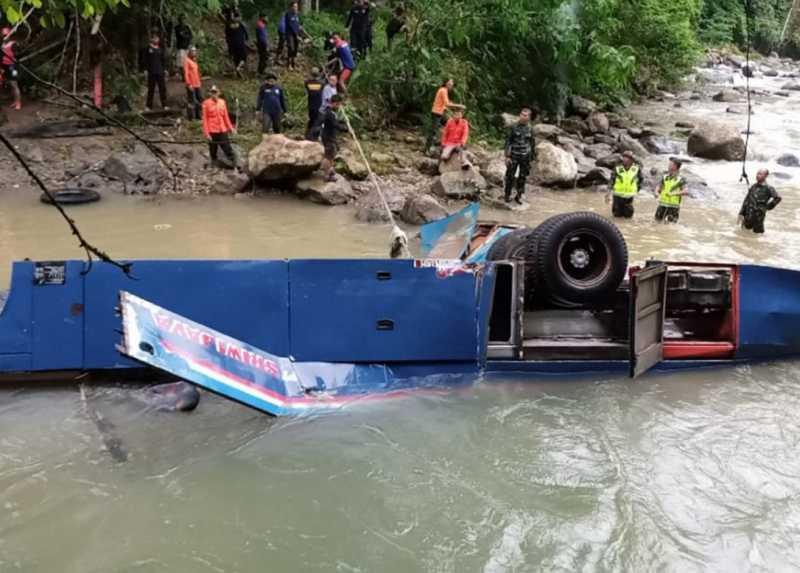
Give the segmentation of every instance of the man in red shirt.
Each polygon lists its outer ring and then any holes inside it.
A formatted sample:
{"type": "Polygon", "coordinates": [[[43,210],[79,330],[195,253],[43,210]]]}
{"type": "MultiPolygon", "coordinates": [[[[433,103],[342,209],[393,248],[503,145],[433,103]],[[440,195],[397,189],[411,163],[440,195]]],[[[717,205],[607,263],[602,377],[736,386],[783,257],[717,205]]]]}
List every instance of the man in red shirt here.
{"type": "Polygon", "coordinates": [[[451,105],[453,111],[453,115],[448,121],[443,131],[441,140],[442,150],[440,162],[448,162],[453,154],[458,154],[461,164],[462,169],[469,169],[469,164],[464,156],[463,149],[467,143],[469,135],[469,124],[467,120],[463,118],[464,106],[460,105],[451,105]]]}
{"type": "Polygon", "coordinates": [[[222,147],[223,151],[233,164],[236,165],[236,157],[230,142],[229,133],[237,133],[230,119],[225,100],[219,98],[219,89],[215,85],[210,88],[210,97],[203,102],[203,131],[206,138],[209,142],[209,147],[211,162],[216,164],[218,147],[222,147]]]}
{"type": "Polygon", "coordinates": [[[201,119],[202,101],[202,93],[201,89],[202,85],[201,77],[197,60],[197,49],[191,46],[183,63],[184,80],[186,88],[189,111],[188,115],[189,119],[201,119]]]}

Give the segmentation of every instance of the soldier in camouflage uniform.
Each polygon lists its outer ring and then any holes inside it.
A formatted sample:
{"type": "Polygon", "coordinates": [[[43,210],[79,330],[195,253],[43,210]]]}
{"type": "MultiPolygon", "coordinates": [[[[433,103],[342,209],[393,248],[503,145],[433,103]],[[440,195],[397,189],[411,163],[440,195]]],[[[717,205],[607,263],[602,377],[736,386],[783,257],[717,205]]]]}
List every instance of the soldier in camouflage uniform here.
{"type": "Polygon", "coordinates": [[[766,216],[766,212],[775,208],[782,200],[774,188],[766,183],[769,172],[767,169],[761,169],[757,174],[757,182],[750,188],[739,213],[739,220],[743,227],[758,234],[764,233],[764,221],[766,216]]]}
{"type": "Polygon", "coordinates": [[[530,123],[532,112],[530,108],[524,106],[520,113],[518,123],[509,129],[505,145],[505,154],[507,168],[505,178],[505,201],[510,203],[512,190],[516,181],[517,194],[515,200],[518,204],[522,204],[522,198],[525,192],[526,180],[530,172],[531,161],[535,158],[535,143],[532,129],[530,123]]]}

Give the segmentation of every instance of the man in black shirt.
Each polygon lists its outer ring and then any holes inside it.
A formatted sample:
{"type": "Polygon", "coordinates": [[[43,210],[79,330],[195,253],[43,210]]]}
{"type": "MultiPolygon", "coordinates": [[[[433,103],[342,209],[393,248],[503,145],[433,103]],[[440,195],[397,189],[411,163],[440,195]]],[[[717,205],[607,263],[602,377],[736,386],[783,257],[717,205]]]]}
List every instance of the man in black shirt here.
{"type": "Polygon", "coordinates": [[[168,109],[166,104],[167,100],[167,92],[165,78],[165,55],[163,47],[161,45],[159,34],[154,32],[151,36],[151,41],[145,53],[145,68],[147,73],[148,83],[146,110],[152,109],[155,89],[157,86],[159,93],[159,98],[163,109],[168,109]]]}
{"type": "Polygon", "coordinates": [[[307,95],[308,109],[308,122],[306,132],[306,139],[313,140],[312,132],[318,121],[323,100],[322,93],[324,87],[324,83],[321,79],[321,73],[319,67],[313,67],[309,78],[305,80],[305,87],[307,95]]]}
{"type": "Polygon", "coordinates": [[[757,174],[757,182],[750,188],[739,213],[739,218],[740,222],[745,229],[751,230],[757,234],[761,234],[765,232],[764,224],[766,212],[775,208],[782,200],[774,188],[766,183],[769,172],[767,169],[761,169],[757,174]]]}
{"type": "Polygon", "coordinates": [[[185,17],[181,14],[178,18],[178,22],[174,29],[175,38],[176,60],[176,64],[178,76],[182,77],[184,62],[192,43],[193,35],[191,28],[185,22],[185,17]]]}
{"type": "Polygon", "coordinates": [[[321,137],[324,150],[324,158],[321,166],[324,173],[326,181],[336,181],[336,176],[333,163],[338,152],[337,140],[338,132],[347,130],[346,126],[341,123],[337,117],[336,113],[340,107],[342,100],[341,96],[337,94],[331,98],[330,105],[324,112],[322,117],[321,132],[321,137]]]}
{"type": "Polygon", "coordinates": [[[350,42],[357,57],[361,58],[365,56],[369,41],[370,21],[370,8],[368,0],[353,0],[353,6],[348,15],[345,26],[350,28],[350,42]]]}

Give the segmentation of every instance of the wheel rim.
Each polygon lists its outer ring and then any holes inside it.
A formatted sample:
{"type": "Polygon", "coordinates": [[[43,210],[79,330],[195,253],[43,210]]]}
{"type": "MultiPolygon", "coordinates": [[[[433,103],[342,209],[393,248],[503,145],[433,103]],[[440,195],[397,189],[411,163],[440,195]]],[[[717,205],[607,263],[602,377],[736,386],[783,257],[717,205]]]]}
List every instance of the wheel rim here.
{"type": "Polygon", "coordinates": [[[602,283],[609,273],[611,268],[610,246],[604,237],[591,229],[577,229],[567,234],[559,244],[557,255],[559,270],[566,282],[577,288],[584,289],[591,288],[602,283]]]}

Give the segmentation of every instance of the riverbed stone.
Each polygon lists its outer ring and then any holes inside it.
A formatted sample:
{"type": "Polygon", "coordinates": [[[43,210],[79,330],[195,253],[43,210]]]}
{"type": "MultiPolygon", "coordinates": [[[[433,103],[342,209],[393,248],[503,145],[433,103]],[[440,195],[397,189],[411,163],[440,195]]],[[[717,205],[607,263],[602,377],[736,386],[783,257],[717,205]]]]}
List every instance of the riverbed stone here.
{"type": "Polygon", "coordinates": [[[555,141],[556,138],[564,133],[562,129],[555,125],[543,123],[538,123],[533,126],[534,136],[538,139],[545,139],[555,141]]]}
{"type": "Polygon", "coordinates": [[[296,186],[296,191],[299,196],[320,204],[329,205],[339,205],[347,203],[354,199],[356,195],[352,187],[348,181],[342,177],[337,177],[336,181],[328,181],[321,175],[316,175],[309,178],[297,181],[296,186]]]}
{"type": "Polygon", "coordinates": [[[615,166],[621,163],[622,159],[622,155],[618,153],[614,153],[601,158],[597,159],[595,163],[598,167],[603,167],[611,169],[615,168],[615,166]]]}
{"type": "Polygon", "coordinates": [[[209,177],[210,186],[208,187],[209,193],[220,195],[234,195],[246,191],[251,185],[251,178],[245,173],[238,170],[221,170],[209,177]]]}
{"type": "Polygon", "coordinates": [[[591,187],[595,185],[607,185],[612,179],[612,173],[611,169],[603,167],[594,167],[578,179],[577,186],[582,188],[591,187]]]}
{"type": "Polygon", "coordinates": [[[415,166],[418,171],[424,175],[433,176],[431,177],[438,175],[439,169],[438,160],[428,157],[422,157],[416,161],[415,166]]]}
{"type": "Polygon", "coordinates": [[[509,128],[515,125],[518,121],[518,116],[510,113],[501,113],[501,120],[505,128],[509,128]]]}
{"type": "Polygon", "coordinates": [[[474,169],[468,169],[448,172],[444,173],[435,179],[431,187],[431,192],[441,197],[448,199],[473,199],[478,197],[488,187],[485,179],[474,169]]]}
{"type": "Polygon", "coordinates": [[[675,127],[683,129],[688,129],[690,130],[695,128],[696,124],[686,121],[678,121],[676,122],[675,123],[675,127]]]}
{"type": "Polygon", "coordinates": [[[618,147],[620,151],[629,151],[638,157],[643,158],[648,155],[647,149],[637,140],[626,134],[621,134],[618,143],[618,147]]]}
{"type": "Polygon", "coordinates": [[[570,99],[570,106],[573,112],[584,118],[588,117],[592,113],[596,111],[598,107],[596,103],[586,98],[579,96],[572,96],[570,99]]]}
{"type": "MultiPolygon", "coordinates": [[[[380,223],[389,222],[390,219],[383,201],[373,186],[369,191],[364,194],[357,202],[355,215],[358,220],[369,223],[380,223]]],[[[391,212],[396,215],[402,210],[406,199],[405,195],[397,190],[392,186],[382,186],[383,194],[391,212]]]]}
{"type": "Polygon", "coordinates": [[[800,83],[796,82],[789,82],[791,83],[784,84],[781,89],[784,91],[800,91],[800,83]]]}
{"type": "Polygon", "coordinates": [[[678,143],[673,141],[666,137],[657,135],[650,135],[640,140],[640,141],[645,148],[651,153],[662,155],[667,155],[677,153],[680,151],[680,147],[678,143]]]}
{"type": "Polygon", "coordinates": [[[592,133],[604,133],[608,132],[610,125],[608,117],[603,112],[593,112],[588,117],[586,121],[589,129],[592,133]]]}
{"type": "Polygon", "coordinates": [[[400,218],[405,222],[414,225],[421,225],[439,219],[446,217],[448,214],[446,210],[433,196],[426,194],[419,194],[407,197],[404,205],[400,213],[400,218]]]}
{"type": "Polygon", "coordinates": [[[258,182],[271,182],[285,180],[298,180],[306,178],[319,168],[323,157],[323,146],[318,142],[302,140],[294,140],[280,134],[263,135],[262,142],[250,151],[248,157],[248,171],[258,182]]]}
{"type": "Polygon", "coordinates": [[[589,134],[590,130],[587,122],[577,117],[571,117],[563,120],[560,125],[563,130],[569,133],[578,135],[589,134]]]}
{"type": "Polygon", "coordinates": [[[536,178],[540,183],[550,186],[570,187],[574,185],[578,173],[575,158],[569,153],[555,146],[548,142],[541,142],[536,147],[536,157],[535,174],[536,178]]]}
{"type": "Polygon", "coordinates": [[[381,164],[389,164],[394,162],[394,159],[391,154],[379,152],[373,152],[370,157],[373,162],[381,164]]]}
{"type": "Polygon", "coordinates": [[[107,177],[121,181],[124,185],[126,194],[157,194],[171,177],[170,173],[161,161],[154,156],[144,145],[138,144],[130,151],[116,152],[107,159],[101,167],[101,172],[107,177]]]}
{"type": "Polygon", "coordinates": [[[697,126],[691,133],[688,140],[688,151],[689,155],[715,160],[724,160],[733,161],[740,160],[744,157],[745,149],[744,141],[736,128],[715,122],[707,121],[697,126]]]}
{"type": "Polygon", "coordinates": [[[584,155],[595,160],[609,155],[613,152],[612,146],[604,143],[600,143],[584,147],[584,155]]]}
{"type": "Polygon", "coordinates": [[[800,158],[793,154],[789,153],[785,153],[778,157],[776,161],[779,165],[786,167],[800,167],[800,158]]]}
{"type": "Polygon", "coordinates": [[[504,184],[506,168],[506,163],[505,158],[501,156],[501,157],[492,159],[486,166],[484,170],[481,173],[489,184],[496,186],[503,186],[504,184]]]}
{"type": "Polygon", "coordinates": [[[740,96],[736,91],[726,89],[716,93],[712,96],[712,100],[718,102],[735,102],[740,100],[740,96]]]}
{"type": "Polygon", "coordinates": [[[356,153],[349,149],[341,149],[338,154],[335,162],[337,171],[352,180],[362,181],[368,178],[369,172],[366,165],[356,153]]]}

